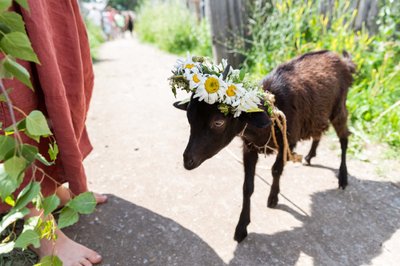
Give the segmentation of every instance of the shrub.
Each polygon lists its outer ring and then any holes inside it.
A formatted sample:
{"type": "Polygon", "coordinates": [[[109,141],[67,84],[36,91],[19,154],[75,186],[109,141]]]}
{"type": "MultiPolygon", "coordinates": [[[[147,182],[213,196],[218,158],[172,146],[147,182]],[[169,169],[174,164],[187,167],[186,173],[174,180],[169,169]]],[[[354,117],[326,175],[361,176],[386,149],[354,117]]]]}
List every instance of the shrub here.
{"type": "Polygon", "coordinates": [[[189,11],[183,4],[176,1],[154,2],[145,1],[138,10],[136,29],[139,37],[142,41],[156,44],[161,49],[173,53],[182,54],[188,51],[207,56],[211,55],[211,39],[208,24],[206,20],[198,21],[194,14],[189,11]]]}

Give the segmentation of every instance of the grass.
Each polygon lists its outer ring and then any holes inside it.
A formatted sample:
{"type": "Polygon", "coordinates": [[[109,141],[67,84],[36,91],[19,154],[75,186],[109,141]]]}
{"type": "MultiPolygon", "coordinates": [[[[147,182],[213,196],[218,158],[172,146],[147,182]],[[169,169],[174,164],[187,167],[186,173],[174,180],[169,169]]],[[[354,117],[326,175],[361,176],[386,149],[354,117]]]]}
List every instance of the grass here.
{"type": "Polygon", "coordinates": [[[137,12],[136,31],[141,41],[154,44],[161,49],[176,54],[184,54],[189,51],[193,54],[197,54],[207,56],[211,56],[211,37],[208,22],[206,19],[198,21],[194,14],[189,11],[181,2],[171,0],[162,2],[144,1],[137,12]]]}

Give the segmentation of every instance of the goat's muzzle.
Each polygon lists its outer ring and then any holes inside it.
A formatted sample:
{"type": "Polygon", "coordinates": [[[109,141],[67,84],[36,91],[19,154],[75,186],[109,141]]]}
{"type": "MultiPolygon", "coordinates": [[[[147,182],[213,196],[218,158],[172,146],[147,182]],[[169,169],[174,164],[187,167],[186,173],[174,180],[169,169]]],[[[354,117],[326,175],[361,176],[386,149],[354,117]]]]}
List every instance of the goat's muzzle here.
{"type": "Polygon", "coordinates": [[[185,169],[190,170],[194,169],[200,165],[197,160],[195,160],[193,156],[192,156],[188,153],[185,151],[183,155],[183,157],[184,165],[185,169]]]}

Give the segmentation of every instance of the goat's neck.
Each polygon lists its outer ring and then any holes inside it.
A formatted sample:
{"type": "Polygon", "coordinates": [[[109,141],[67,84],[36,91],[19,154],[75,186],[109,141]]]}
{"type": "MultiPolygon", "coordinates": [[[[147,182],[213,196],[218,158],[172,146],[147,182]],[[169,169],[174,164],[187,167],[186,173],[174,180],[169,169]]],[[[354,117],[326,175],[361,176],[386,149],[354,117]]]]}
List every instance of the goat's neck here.
{"type": "Polygon", "coordinates": [[[271,149],[269,148],[276,149],[271,133],[271,127],[266,128],[262,129],[256,127],[249,124],[242,130],[241,135],[242,139],[247,146],[253,148],[262,152],[270,153],[271,149]],[[270,147],[265,151],[266,146],[270,147]]]}

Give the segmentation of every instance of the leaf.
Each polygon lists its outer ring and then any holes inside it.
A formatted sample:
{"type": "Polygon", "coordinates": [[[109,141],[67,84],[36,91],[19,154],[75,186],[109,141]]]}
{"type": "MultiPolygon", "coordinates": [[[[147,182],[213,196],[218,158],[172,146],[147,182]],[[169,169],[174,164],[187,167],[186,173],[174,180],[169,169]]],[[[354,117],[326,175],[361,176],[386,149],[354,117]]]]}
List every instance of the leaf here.
{"type": "Polygon", "coordinates": [[[47,166],[50,166],[54,164],[54,162],[51,162],[47,161],[47,160],[42,154],[38,153],[36,155],[36,159],[42,163],[47,166]]]}
{"type": "Polygon", "coordinates": [[[21,32],[25,34],[26,34],[25,25],[24,20],[23,22],[22,16],[15,12],[2,12],[4,13],[0,13],[0,22],[5,24],[11,31],[15,32],[21,32]]]}
{"type": "Polygon", "coordinates": [[[15,247],[25,249],[30,245],[32,245],[36,248],[40,247],[40,237],[38,233],[33,230],[30,230],[30,229],[21,233],[21,234],[17,239],[15,243],[15,247]]]}
{"type": "Polygon", "coordinates": [[[244,68],[242,68],[239,73],[239,80],[240,82],[243,81],[244,78],[246,74],[246,72],[244,68]]]}
{"type": "MultiPolygon", "coordinates": [[[[13,77],[13,76],[10,72],[5,69],[4,64],[5,59],[1,59],[3,60],[0,60],[0,78],[5,79],[12,79],[13,77]]],[[[1,93],[0,96],[0,103],[1,101],[5,102],[6,101],[4,96],[1,93]]],[[[0,31],[3,31],[3,29],[1,29],[1,22],[0,24],[0,31]]]]}
{"type": "Polygon", "coordinates": [[[10,73],[17,79],[28,87],[33,90],[33,88],[32,84],[30,80],[30,75],[28,71],[21,65],[14,60],[13,60],[8,57],[6,57],[6,59],[4,61],[4,68],[10,73]]]}
{"type": "Polygon", "coordinates": [[[5,171],[4,166],[4,164],[0,164],[0,196],[3,201],[5,200],[5,198],[15,191],[18,187],[20,183],[21,182],[18,182],[23,180],[18,180],[10,177],[5,171]]]}
{"type": "Polygon", "coordinates": [[[0,0],[0,11],[3,11],[8,10],[12,3],[12,0],[0,0]]]}
{"type": "Polygon", "coordinates": [[[61,229],[76,223],[79,219],[79,216],[77,212],[73,209],[67,206],[65,206],[62,210],[59,217],[58,224],[58,228],[61,229]]]}
{"type": "Polygon", "coordinates": [[[49,148],[48,153],[50,157],[51,160],[54,161],[55,161],[59,152],[58,146],[56,142],[54,142],[53,145],[50,143],[49,144],[49,148]]]}
{"type": "Polygon", "coordinates": [[[31,182],[20,192],[17,198],[15,207],[13,208],[16,209],[20,209],[24,207],[30,202],[32,201],[32,199],[39,195],[40,191],[40,183],[38,182],[31,182]]]}
{"type": "Polygon", "coordinates": [[[13,210],[3,217],[3,218],[0,223],[0,232],[2,232],[11,224],[19,219],[21,219],[30,212],[29,211],[27,208],[24,208],[24,209],[17,211],[13,210]]]}
{"type": "Polygon", "coordinates": [[[264,112],[264,110],[257,107],[256,108],[252,108],[247,110],[246,112],[248,113],[259,112],[264,112]]]}
{"type": "Polygon", "coordinates": [[[21,149],[21,155],[30,165],[35,160],[38,153],[38,148],[34,146],[27,144],[22,144],[21,149]]]}
{"type": "Polygon", "coordinates": [[[14,156],[4,162],[4,169],[7,174],[12,178],[17,180],[26,168],[27,164],[25,159],[17,156],[14,156]]]}
{"type": "Polygon", "coordinates": [[[46,256],[42,258],[39,263],[38,263],[33,266],[62,266],[63,264],[61,260],[56,256],[46,256]]]}
{"type": "Polygon", "coordinates": [[[15,201],[13,197],[13,195],[10,195],[6,197],[4,201],[5,203],[12,207],[16,206],[15,205],[15,201]]]}
{"type": "Polygon", "coordinates": [[[20,6],[29,11],[29,6],[27,0],[15,0],[20,6]]]}
{"type": "Polygon", "coordinates": [[[42,112],[35,110],[34,109],[26,118],[26,128],[29,134],[35,136],[43,136],[52,135],[52,134],[47,123],[47,121],[45,117],[42,112]]]}
{"type": "Polygon", "coordinates": [[[39,61],[32,47],[29,39],[26,34],[19,32],[12,32],[4,35],[0,42],[0,46],[6,54],[8,54],[17,58],[32,62],[39,63],[39,61]]]}
{"type": "Polygon", "coordinates": [[[11,150],[15,149],[17,143],[16,143],[14,138],[7,136],[0,135],[0,161],[7,159],[6,156],[11,150]]]}
{"type": "Polygon", "coordinates": [[[5,254],[11,252],[14,248],[15,242],[9,242],[5,244],[0,244],[0,254],[5,254]]]}
{"type": "Polygon", "coordinates": [[[55,210],[57,209],[57,208],[60,204],[60,200],[56,195],[52,195],[47,197],[43,200],[42,205],[44,212],[44,216],[46,216],[51,213],[55,210]]]}
{"type": "Polygon", "coordinates": [[[95,209],[96,205],[96,200],[92,192],[85,192],[75,197],[65,205],[67,206],[82,214],[88,214],[92,213],[95,209]]]}

